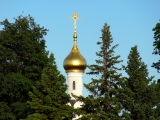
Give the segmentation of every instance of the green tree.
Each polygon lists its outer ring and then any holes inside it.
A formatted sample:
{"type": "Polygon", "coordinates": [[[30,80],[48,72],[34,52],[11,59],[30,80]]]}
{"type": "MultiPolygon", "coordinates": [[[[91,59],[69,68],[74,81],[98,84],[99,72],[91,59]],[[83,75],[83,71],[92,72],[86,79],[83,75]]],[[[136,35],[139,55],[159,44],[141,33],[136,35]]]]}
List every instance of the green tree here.
{"type": "Polygon", "coordinates": [[[9,108],[5,102],[0,102],[0,120],[15,120],[15,117],[10,108],[10,106],[9,108]]]}
{"type": "Polygon", "coordinates": [[[98,76],[96,78],[92,78],[92,81],[88,84],[83,84],[90,93],[91,94],[86,97],[79,97],[78,99],[84,103],[84,104],[81,109],[82,111],[82,120],[88,120],[92,118],[92,120],[119,120],[121,119],[119,115],[121,111],[121,105],[119,101],[119,92],[121,88],[120,87],[120,83],[123,79],[121,78],[121,74],[117,72],[122,69],[121,68],[117,68],[117,64],[123,61],[117,59],[121,56],[117,55],[119,56],[114,55],[114,49],[119,45],[117,44],[111,47],[111,45],[113,41],[110,31],[110,27],[106,23],[101,31],[102,33],[101,41],[96,43],[101,46],[100,47],[100,51],[95,54],[100,58],[96,60],[96,64],[89,65],[88,67],[91,71],[86,74],[90,74],[98,76]]]}
{"type": "MultiPolygon", "coordinates": [[[[152,29],[154,32],[154,37],[155,41],[153,43],[154,49],[153,54],[158,55],[160,55],[160,22],[158,23],[157,23],[155,27],[152,29]]],[[[156,70],[157,68],[157,70],[160,74],[160,60],[157,62],[153,62],[152,67],[154,67],[156,70]]],[[[157,87],[156,87],[158,99],[160,99],[160,79],[158,79],[157,87]]],[[[157,102],[157,105],[155,110],[156,116],[160,116],[160,111],[159,113],[160,109],[160,102],[157,102]]],[[[160,119],[159,117],[158,119],[160,119]]]]}
{"type": "Polygon", "coordinates": [[[123,83],[122,87],[123,87],[122,91],[120,96],[122,97],[122,102],[121,102],[124,108],[123,115],[124,119],[129,120],[157,120],[157,118],[155,116],[155,109],[158,101],[157,86],[154,80],[152,83],[152,81],[154,77],[149,77],[148,74],[147,65],[145,65],[145,63],[140,60],[143,58],[141,58],[137,49],[137,46],[133,46],[135,47],[132,47],[129,55],[128,58],[127,66],[123,66],[124,69],[128,76],[123,83]]]}
{"type": "Polygon", "coordinates": [[[152,85],[150,85],[148,90],[149,90],[150,93],[148,101],[149,99],[152,103],[152,109],[151,109],[153,114],[151,115],[154,117],[150,117],[150,119],[148,120],[160,120],[160,83],[152,83],[152,85]]]}
{"type": "MultiPolygon", "coordinates": [[[[153,54],[158,55],[160,55],[160,23],[157,23],[155,27],[153,29],[154,33],[154,37],[155,41],[153,42],[154,50],[153,54]]],[[[156,68],[159,73],[160,67],[160,59],[158,62],[154,62],[152,65],[152,67],[156,68]]]]}
{"type": "Polygon", "coordinates": [[[10,119],[8,116],[12,116],[12,120],[13,119],[19,120],[21,118],[26,118],[30,111],[26,103],[29,97],[27,92],[32,89],[30,88],[33,86],[34,82],[40,80],[40,78],[42,71],[48,60],[48,53],[45,49],[45,42],[44,37],[47,33],[47,31],[44,27],[40,27],[40,25],[36,24],[33,18],[29,15],[25,17],[21,16],[18,16],[13,23],[8,21],[6,18],[4,21],[0,22],[0,24],[2,28],[0,31],[0,99],[1,101],[0,108],[4,108],[4,106],[7,106],[6,109],[0,109],[0,113],[10,113],[10,115],[5,114],[2,115],[6,117],[1,117],[1,120],[6,120],[10,119]]]}
{"type": "Polygon", "coordinates": [[[51,54],[47,65],[43,70],[40,81],[37,81],[36,86],[33,86],[33,92],[31,91],[30,90],[29,95],[31,99],[31,101],[28,101],[29,106],[32,108],[33,112],[33,114],[29,115],[27,118],[27,120],[60,120],[62,119],[67,120],[71,120],[73,111],[73,108],[66,104],[69,102],[70,98],[68,94],[66,93],[67,87],[66,83],[65,85],[65,81],[66,81],[64,77],[57,69],[56,63],[54,58],[53,54],[51,54]]]}
{"type": "Polygon", "coordinates": [[[18,16],[18,18],[15,18],[15,22],[11,23],[6,19],[2,22],[0,22],[0,25],[4,27],[3,28],[0,32],[0,64],[0,70],[1,76],[6,75],[13,72],[16,73],[20,73],[32,80],[35,81],[39,79],[43,68],[45,65],[47,61],[47,53],[45,50],[45,42],[44,37],[47,33],[47,29],[36,24],[33,18],[30,15],[25,17],[21,16],[18,16]]]}
{"type": "MultiPolygon", "coordinates": [[[[28,95],[27,94],[29,90],[30,90],[32,85],[31,81],[22,75],[17,73],[14,73],[7,75],[2,84],[1,87],[0,95],[1,99],[2,102],[1,102],[0,107],[2,107],[6,105],[10,108],[8,109],[0,109],[6,111],[1,111],[3,114],[3,112],[7,112],[7,110],[9,110],[8,112],[13,114],[16,116],[12,117],[17,119],[24,118],[26,117],[26,114],[28,114],[30,109],[27,106],[26,100],[28,99],[28,95]]],[[[9,115],[5,114],[3,115],[7,115],[7,116],[9,115]]],[[[9,119],[5,119],[3,120],[7,120],[9,119]]]]}

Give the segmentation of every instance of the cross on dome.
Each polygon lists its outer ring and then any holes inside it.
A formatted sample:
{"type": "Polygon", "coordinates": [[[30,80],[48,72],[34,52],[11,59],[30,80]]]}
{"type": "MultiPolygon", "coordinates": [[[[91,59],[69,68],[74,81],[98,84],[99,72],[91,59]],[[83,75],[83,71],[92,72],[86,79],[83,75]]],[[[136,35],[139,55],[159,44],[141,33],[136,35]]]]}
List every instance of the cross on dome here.
{"type": "Polygon", "coordinates": [[[77,25],[76,24],[76,20],[77,20],[81,19],[77,13],[75,12],[71,15],[73,16],[69,18],[72,20],[74,20],[74,25],[73,23],[74,27],[74,31],[76,31],[77,25]]]}

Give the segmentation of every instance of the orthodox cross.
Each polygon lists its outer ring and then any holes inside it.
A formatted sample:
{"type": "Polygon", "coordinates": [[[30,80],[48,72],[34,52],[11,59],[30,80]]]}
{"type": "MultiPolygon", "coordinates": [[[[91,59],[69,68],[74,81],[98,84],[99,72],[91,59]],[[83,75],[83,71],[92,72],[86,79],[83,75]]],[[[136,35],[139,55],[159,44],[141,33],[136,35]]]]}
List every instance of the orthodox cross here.
{"type": "Polygon", "coordinates": [[[72,20],[74,20],[74,25],[73,23],[74,27],[74,31],[76,31],[77,26],[76,25],[76,20],[77,20],[81,19],[75,11],[72,15],[73,16],[69,18],[72,20]]]}

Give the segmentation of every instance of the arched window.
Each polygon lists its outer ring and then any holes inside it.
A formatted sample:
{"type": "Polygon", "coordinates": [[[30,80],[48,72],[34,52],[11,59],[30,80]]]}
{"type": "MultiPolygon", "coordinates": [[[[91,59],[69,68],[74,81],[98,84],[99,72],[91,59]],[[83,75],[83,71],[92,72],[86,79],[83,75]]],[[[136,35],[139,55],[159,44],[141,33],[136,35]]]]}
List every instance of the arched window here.
{"type": "Polygon", "coordinates": [[[76,88],[75,81],[73,81],[73,86],[72,87],[74,91],[76,88]]]}

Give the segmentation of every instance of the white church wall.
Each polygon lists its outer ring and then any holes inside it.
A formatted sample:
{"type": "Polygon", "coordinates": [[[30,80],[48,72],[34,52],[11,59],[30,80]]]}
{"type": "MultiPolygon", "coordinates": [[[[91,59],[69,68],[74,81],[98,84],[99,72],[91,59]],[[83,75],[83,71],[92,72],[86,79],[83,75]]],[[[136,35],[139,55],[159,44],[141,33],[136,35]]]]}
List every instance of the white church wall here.
{"type": "Polygon", "coordinates": [[[83,80],[82,82],[83,73],[79,72],[71,72],[66,74],[68,74],[68,93],[69,95],[70,93],[71,97],[72,100],[76,98],[72,97],[71,92],[72,93],[78,96],[82,95],[82,94],[83,80]],[[75,82],[75,87],[74,85],[75,82]]]}

